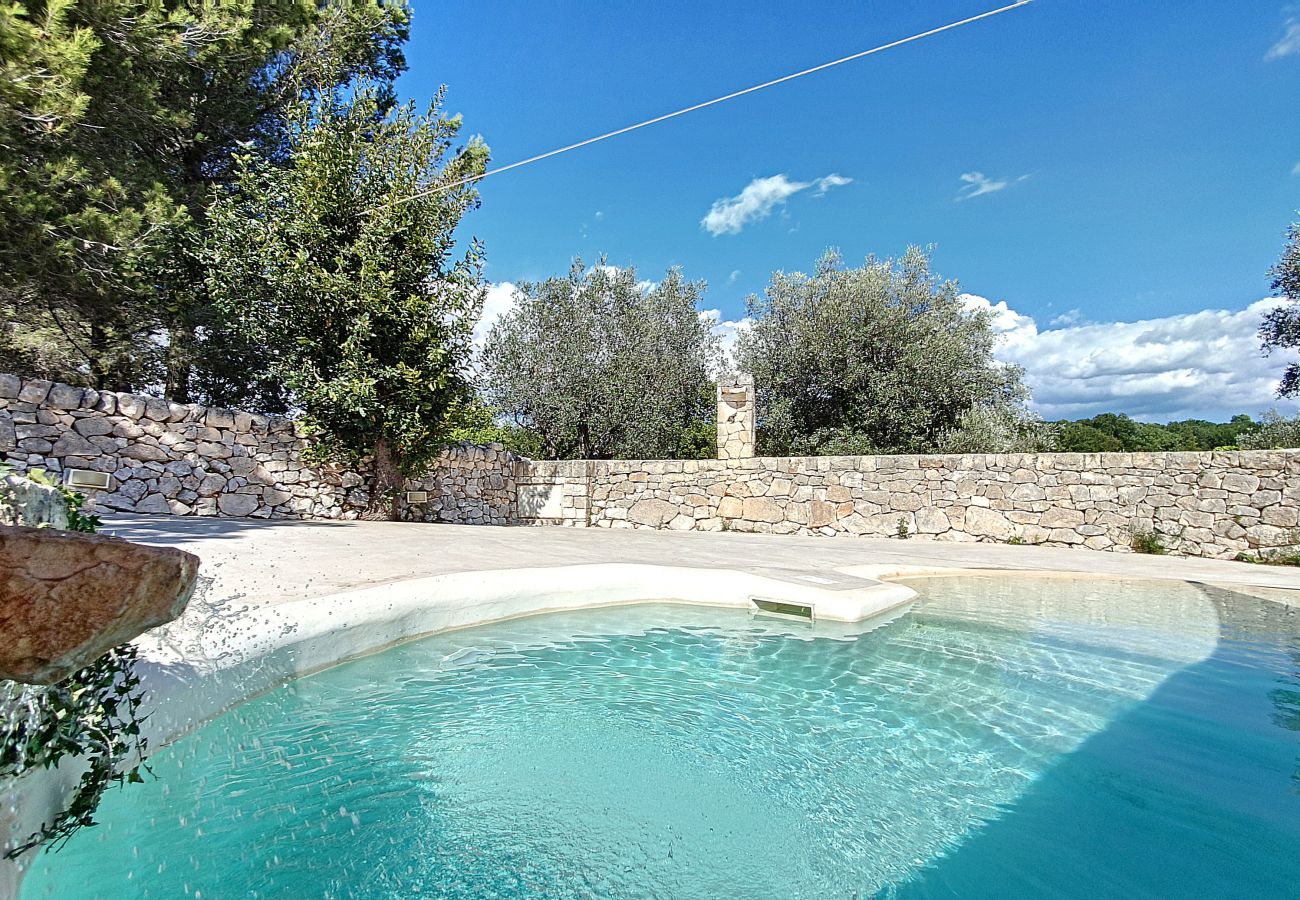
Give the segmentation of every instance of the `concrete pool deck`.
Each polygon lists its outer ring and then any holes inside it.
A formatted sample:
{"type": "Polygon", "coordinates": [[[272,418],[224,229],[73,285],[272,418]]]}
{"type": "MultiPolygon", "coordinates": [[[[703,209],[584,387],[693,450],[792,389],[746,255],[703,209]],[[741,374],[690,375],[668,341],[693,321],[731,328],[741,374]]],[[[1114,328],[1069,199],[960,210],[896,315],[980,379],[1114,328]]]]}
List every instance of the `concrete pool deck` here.
{"type": "Polygon", "coordinates": [[[177,546],[202,558],[201,574],[214,579],[210,598],[238,596],[249,606],[277,604],[417,578],[467,572],[584,565],[633,564],[745,571],[780,580],[837,573],[869,578],[916,575],[943,569],[1073,573],[1097,576],[1190,581],[1240,589],[1264,597],[1300,605],[1300,569],[1218,560],[1036,546],[909,540],[549,527],[494,527],[410,523],[232,519],[118,515],[106,518],[103,530],[140,543],[177,546]]]}

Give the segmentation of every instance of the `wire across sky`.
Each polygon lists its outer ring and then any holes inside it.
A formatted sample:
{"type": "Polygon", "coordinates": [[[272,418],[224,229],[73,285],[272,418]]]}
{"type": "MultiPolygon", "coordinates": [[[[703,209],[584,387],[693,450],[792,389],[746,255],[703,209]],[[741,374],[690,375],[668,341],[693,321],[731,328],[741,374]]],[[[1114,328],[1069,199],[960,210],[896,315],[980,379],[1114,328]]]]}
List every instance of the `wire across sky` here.
{"type": "Polygon", "coordinates": [[[965,26],[1029,5],[1035,0],[1019,0],[1017,2],[903,38],[742,89],[555,149],[446,184],[435,186],[395,201],[389,205],[396,206],[436,193],[449,190],[594,144],[768,88],[965,26]]]}

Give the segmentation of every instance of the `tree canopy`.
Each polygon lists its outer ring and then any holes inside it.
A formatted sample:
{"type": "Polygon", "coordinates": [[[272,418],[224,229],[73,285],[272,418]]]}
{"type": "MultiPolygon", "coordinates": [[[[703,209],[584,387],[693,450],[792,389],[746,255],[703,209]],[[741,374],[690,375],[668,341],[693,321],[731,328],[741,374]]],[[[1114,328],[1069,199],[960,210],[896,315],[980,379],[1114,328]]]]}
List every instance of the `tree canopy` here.
{"type": "Polygon", "coordinates": [[[296,97],[289,80],[305,60],[328,56],[341,85],[361,75],[389,80],[404,68],[401,45],[407,34],[408,10],[402,3],[374,0],[322,4],[309,0],[202,4],[135,0],[20,0],[0,8],[0,305],[8,325],[0,334],[0,368],[124,391],[159,386],[173,399],[258,404],[258,385],[250,389],[238,371],[255,349],[239,345],[216,317],[193,252],[202,242],[204,212],[213,188],[232,178],[232,151],[244,144],[275,154],[285,141],[285,108],[296,97]]]}
{"type": "Polygon", "coordinates": [[[393,107],[387,101],[389,85],[362,78],[346,91],[336,88],[339,79],[329,72],[319,87],[290,109],[287,143],[275,153],[249,152],[236,156],[234,187],[213,205],[207,257],[208,289],[251,343],[276,347],[268,372],[283,383],[294,406],[300,408],[322,454],[353,464],[372,456],[371,515],[398,516],[396,497],[405,475],[421,474],[440,450],[458,410],[473,399],[469,376],[472,331],[482,308],[481,251],[476,241],[458,256],[453,233],[465,212],[477,204],[477,193],[463,181],[484,172],[488,149],[478,140],[452,150],[461,121],[440,114],[441,92],[424,114],[409,104],[393,107]]]}
{"type": "MultiPolygon", "coordinates": [[[[1271,272],[1273,278],[1272,287],[1276,294],[1290,302],[1273,310],[1266,315],[1259,332],[1266,352],[1276,349],[1300,349],[1300,222],[1294,222],[1288,230],[1288,239],[1281,258],[1271,272]]],[[[1300,363],[1290,363],[1284,371],[1277,391],[1280,397],[1300,396],[1300,363]]]]}
{"type": "Polygon", "coordinates": [[[483,403],[479,398],[460,411],[455,425],[448,434],[448,441],[483,445],[496,443],[519,455],[535,459],[544,457],[545,451],[537,434],[532,430],[503,420],[505,415],[500,411],[483,403]]]}
{"type": "Polygon", "coordinates": [[[602,262],[590,269],[577,260],[567,276],[519,285],[514,307],[493,326],[481,357],[487,400],[539,436],[545,454],[552,458],[666,458],[715,455],[715,397],[710,376],[720,363],[719,343],[697,308],[705,284],[687,281],[675,268],[653,287],[638,283],[635,268],[614,268],[602,262]]]}
{"type": "Polygon", "coordinates": [[[932,451],[946,445],[960,449],[962,428],[979,428],[1012,450],[1022,437],[1038,443],[1036,423],[1024,407],[1027,394],[1018,368],[1001,364],[992,357],[996,339],[987,313],[969,309],[959,297],[957,285],[932,276],[926,252],[913,246],[898,260],[867,259],[862,267],[847,267],[837,252],[824,254],[811,274],[776,272],[762,297],[750,296],[747,307],[754,325],[737,339],[737,365],[755,377],[759,403],[759,451],[770,456],[932,451]]]}
{"type": "Polygon", "coordinates": [[[1238,445],[1243,449],[1291,449],[1300,448],[1300,413],[1296,413],[1289,418],[1272,409],[1264,414],[1257,425],[1243,432],[1238,439],[1238,445]]]}

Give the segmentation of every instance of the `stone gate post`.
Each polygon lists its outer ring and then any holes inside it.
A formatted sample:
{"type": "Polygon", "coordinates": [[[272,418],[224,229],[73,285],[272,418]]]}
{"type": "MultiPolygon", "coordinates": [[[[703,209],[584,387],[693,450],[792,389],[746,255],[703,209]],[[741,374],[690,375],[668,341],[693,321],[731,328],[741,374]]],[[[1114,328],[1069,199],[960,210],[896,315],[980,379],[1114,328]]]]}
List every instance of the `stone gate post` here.
{"type": "Polygon", "coordinates": [[[717,396],[717,434],[718,458],[722,460],[752,458],[755,454],[755,395],[754,380],[751,375],[733,375],[719,378],[717,396]]]}

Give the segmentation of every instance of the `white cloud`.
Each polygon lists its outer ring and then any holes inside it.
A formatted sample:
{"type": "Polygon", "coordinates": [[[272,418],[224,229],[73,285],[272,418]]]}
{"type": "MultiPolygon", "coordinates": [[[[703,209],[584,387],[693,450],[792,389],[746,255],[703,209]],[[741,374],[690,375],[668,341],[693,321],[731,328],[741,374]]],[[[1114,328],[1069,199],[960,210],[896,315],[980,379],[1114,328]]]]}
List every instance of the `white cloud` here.
{"type": "Polygon", "coordinates": [[[830,188],[844,186],[852,183],[853,179],[836,173],[833,173],[816,180],[817,189],[814,196],[823,196],[830,188]]]}
{"type": "Polygon", "coordinates": [[[959,201],[1001,191],[1014,184],[1028,179],[1030,175],[1023,175],[1013,179],[1007,178],[995,180],[978,171],[973,171],[960,174],[960,180],[964,183],[955,199],[959,201]]]}
{"type": "Polygon", "coordinates": [[[960,200],[1000,191],[1009,186],[1009,182],[1005,180],[995,180],[988,178],[982,172],[964,172],[959,179],[965,183],[956,199],[960,200]]]}
{"type": "Polygon", "coordinates": [[[738,320],[723,320],[719,309],[711,309],[700,312],[700,317],[713,323],[711,329],[714,335],[719,336],[725,363],[729,366],[734,368],[735,363],[734,350],[738,334],[752,326],[752,318],[744,317],[738,320]]]}
{"type": "Polygon", "coordinates": [[[1272,61],[1293,55],[1300,54],[1300,16],[1289,16],[1286,21],[1286,29],[1282,38],[1268,50],[1265,56],[1265,61],[1272,61]]]}
{"type": "Polygon", "coordinates": [[[836,173],[806,182],[792,181],[784,174],[754,179],[736,196],[716,200],[701,222],[701,226],[713,236],[738,233],[748,224],[768,217],[774,209],[785,204],[790,196],[813,187],[817,187],[816,196],[821,196],[831,188],[849,184],[853,180],[836,173]]]}
{"type": "Polygon", "coordinates": [[[1062,314],[1058,315],[1049,322],[1049,326],[1076,326],[1090,323],[1079,309],[1071,309],[1062,314]]]}
{"type": "Polygon", "coordinates": [[[1037,327],[1033,317],[1019,313],[1009,307],[1005,300],[995,304],[981,296],[970,294],[962,294],[961,299],[968,309],[975,311],[981,311],[989,313],[993,330],[1004,338],[1004,343],[1011,338],[1026,337],[1033,337],[1037,335],[1037,327]]]}
{"type": "Polygon", "coordinates": [[[605,214],[602,210],[597,210],[594,215],[594,218],[598,221],[603,220],[605,214]]]}
{"type": "Polygon", "coordinates": [[[734,284],[739,278],[741,274],[741,270],[736,269],[732,271],[728,277],[727,282],[728,285],[734,284]]]}
{"type": "Polygon", "coordinates": [[[1300,176],[1300,162],[1297,162],[1290,173],[1294,176],[1300,176]]]}
{"type": "Polygon", "coordinates": [[[1048,419],[1087,417],[1105,411],[1123,412],[1140,419],[1164,420],[1194,417],[1222,420],[1242,411],[1253,415],[1280,404],[1273,395],[1282,371],[1289,360],[1285,353],[1261,358],[1256,331],[1265,312],[1283,302],[1275,298],[1264,299],[1239,310],[1210,310],[1131,322],[1079,323],[1040,331],[1034,319],[1010,308],[1004,301],[994,304],[980,296],[962,295],[969,308],[988,310],[1002,339],[997,357],[1024,366],[1036,409],[1048,419]]]}
{"type": "Polygon", "coordinates": [[[509,281],[489,285],[485,301],[482,315],[473,332],[473,343],[476,349],[482,348],[493,325],[515,306],[515,285],[509,281]]]}
{"type": "Polygon", "coordinates": [[[809,182],[792,182],[783,173],[772,177],[754,179],[737,196],[716,200],[701,222],[702,227],[714,236],[739,233],[748,223],[768,217],[775,207],[784,203],[792,195],[811,186],[809,182]]]}

